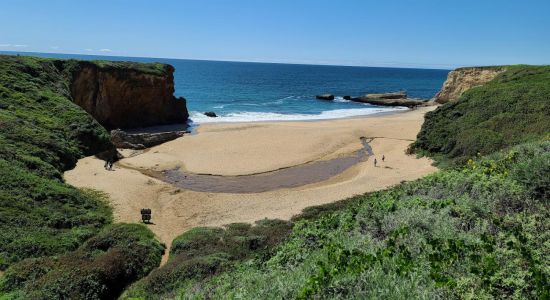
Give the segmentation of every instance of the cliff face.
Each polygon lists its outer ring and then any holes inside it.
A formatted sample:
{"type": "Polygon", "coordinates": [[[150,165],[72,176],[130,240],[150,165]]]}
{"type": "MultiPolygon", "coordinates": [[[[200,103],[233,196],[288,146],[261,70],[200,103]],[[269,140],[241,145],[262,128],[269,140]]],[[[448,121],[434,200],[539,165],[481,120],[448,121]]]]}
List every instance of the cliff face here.
{"type": "Polygon", "coordinates": [[[450,72],[442,88],[431,101],[441,104],[456,100],[466,91],[474,87],[482,85],[494,79],[499,74],[505,71],[505,67],[470,67],[466,68],[459,68],[450,72]]]}
{"type": "Polygon", "coordinates": [[[188,118],[188,113],[185,99],[174,97],[173,67],[168,65],[150,65],[152,69],[144,69],[147,64],[91,62],[78,61],[73,69],[70,84],[71,95],[74,102],[80,106],[90,114],[101,124],[107,128],[127,128],[186,122],[188,118]]]}

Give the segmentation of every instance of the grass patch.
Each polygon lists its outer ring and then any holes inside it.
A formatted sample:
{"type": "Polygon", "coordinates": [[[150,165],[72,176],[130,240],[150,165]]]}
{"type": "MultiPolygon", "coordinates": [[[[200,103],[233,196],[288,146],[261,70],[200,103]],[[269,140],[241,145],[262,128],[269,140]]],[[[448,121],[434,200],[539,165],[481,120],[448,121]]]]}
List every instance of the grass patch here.
{"type": "Polygon", "coordinates": [[[78,250],[56,257],[47,257],[27,259],[15,265],[6,272],[0,282],[0,291],[7,293],[16,299],[115,299],[129,283],[144,276],[159,265],[164,248],[154,237],[153,233],[143,225],[135,224],[118,224],[108,226],[95,236],[88,240],[78,250]]]}
{"type": "Polygon", "coordinates": [[[458,101],[448,103],[431,112],[427,113],[425,121],[415,143],[411,148],[418,153],[432,156],[443,166],[460,166],[473,157],[486,155],[507,147],[530,141],[535,141],[548,136],[550,132],[550,66],[526,66],[521,65],[507,67],[505,72],[501,73],[492,81],[482,86],[471,89],[464,93],[458,101]]]}
{"type": "Polygon", "coordinates": [[[121,298],[132,299],[163,299],[174,296],[174,292],[187,280],[203,280],[223,271],[231,269],[235,262],[242,261],[253,258],[262,259],[269,257],[274,246],[283,241],[290,234],[291,223],[286,221],[264,219],[266,220],[257,221],[255,225],[240,223],[229,224],[223,228],[203,227],[195,228],[177,237],[173,242],[168,263],[163,267],[153,271],[150,275],[133,285],[121,298]]]}

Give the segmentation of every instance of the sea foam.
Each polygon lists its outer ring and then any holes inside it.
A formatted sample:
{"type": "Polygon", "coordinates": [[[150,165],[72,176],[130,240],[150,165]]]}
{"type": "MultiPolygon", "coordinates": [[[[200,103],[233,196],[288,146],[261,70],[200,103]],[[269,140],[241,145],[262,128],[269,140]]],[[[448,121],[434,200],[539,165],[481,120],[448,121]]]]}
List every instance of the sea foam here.
{"type": "Polygon", "coordinates": [[[229,113],[213,118],[205,116],[203,113],[194,111],[190,113],[190,118],[193,123],[206,123],[229,122],[247,122],[270,121],[299,121],[316,120],[335,119],[369,115],[386,112],[393,112],[407,110],[405,107],[381,108],[375,108],[347,109],[341,109],[324,111],[319,114],[285,114],[266,112],[239,112],[229,113]]]}

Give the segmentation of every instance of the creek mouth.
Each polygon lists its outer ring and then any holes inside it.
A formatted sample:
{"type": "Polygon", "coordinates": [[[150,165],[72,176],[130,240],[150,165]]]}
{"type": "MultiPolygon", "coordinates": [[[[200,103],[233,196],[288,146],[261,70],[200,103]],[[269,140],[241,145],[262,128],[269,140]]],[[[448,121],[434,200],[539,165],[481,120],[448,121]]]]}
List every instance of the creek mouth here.
{"type": "Polygon", "coordinates": [[[177,187],[199,192],[232,193],[257,193],[286,188],[292,188],[323,181],[335,176],[345,171],[355,165],[366,160],[370,156],[374,155],[373,151],[369,144],[372,139],[360,137],[363,148],[350,155],[323,161],[317,161],[266,172],[254,174],[233,176],[227,176],[207,174],[197,174],[183,171],[178,168],[149,174],[163,181],[171,184],[177,187]]]}

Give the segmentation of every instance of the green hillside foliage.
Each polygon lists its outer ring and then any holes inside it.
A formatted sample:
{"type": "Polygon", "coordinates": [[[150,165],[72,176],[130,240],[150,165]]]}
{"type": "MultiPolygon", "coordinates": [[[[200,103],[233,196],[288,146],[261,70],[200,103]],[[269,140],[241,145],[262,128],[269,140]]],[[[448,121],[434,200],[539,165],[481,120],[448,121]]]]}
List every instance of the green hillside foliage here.
{"type": "MultiPolygon", "coordinates": [[[[175,291],[159,295],[154,289],[139,289],[139,293],[128,293],[128,299],[199,299],[208,298],[257,299],[259,294],[264,299],[346,298],[367,299],[422,299],[455,298],[481,299],[490,298],[520,298],[545,299],[549,298],[550,254],[550,141],[524,144],[480,159],[469,161],[461,170],[445,170],[416,181],[402,184],[389,190],[358,196],[327,208],[309,209],[307,218],[298,218],[288,239],[272,251],[273,255],[248,258],[212,277],[198,276],[207,268],[186,269],[187,273],[177,276],[177,284],[171,278],[169,288],[178,287],[175,291]],[[322,213],[315,218],[311,214],[317,212],[322,213]]],[[[190,234],[193,240],[218,240],[222,229],[197,229],[190,234]]],[[[172,264],[161,268],[135,285],[158,280],[159,287],[166,281],[150,277],[177,267],[172,264]]],[[[179,242],[186,239],[185,245],[193,245],[185,235],[176,240],[175,247],[193,256],[196,252],[192,246],[180,247],[179,242]]]]}
{"type": "MultiPolygon", "coordinates": [[[[0,242],[0,270],[7,270],[1,278],[0,297],[10,299],[79,299],[114,298],[125,285],[143,276],[159,264],[163,248],[148,229],[137,225],[109,225],[112,221],[112,214],[102,195],[96,192],[77,189],[63,182],[62,173],[74,167],[78,159],[84,156],[113,150],[107,131],[88,114],[70,100],[69,86],[72,74],[80,64],[74,60],[58,60],[29,57],[0,56],[0,242]]],[[[157,70],[157,65],[144,65],[139,68],[157,70]]],[[[125,63],[115,63],[117,67],[123,67],[125,63]]]]}
{"type": "Polygon", "coordinates": [[[461,165],[474,156],[489,154],[500,149],[550,136],[550,66],[506,66],[506,71],[500,74],[492,81],[482,86],[471,89],[464,93],[458,101],[448,103],[427,114],[422,128],[412,149],[420,153],[432,156],[443,165],[461,165]]]}
{"type": "Polygon", "coordinates": [[[112,148],[108,133],[84,111],[69,100],[68,81],[62,72],[62,63],[58,61],[28,57],[0,56],[0,241],[0,269],[5,269],[8,265],[28,257],[37,257],[56,254],[75,249],[85,240],[90,237],[111,220],[110,210],[96,194],[80,191],[62,182],[62,171],[73,168],[78,158],[112,148]]]}
{"type": "Polygon", "coordinates": [[[174,291],[184,282],[188,280],[203,280],[232,267],[235,262],[252,258],[265,259],[270,256],[272,249],[286,238],[290,232],[291,224],[287,221],[265,219],[258,222],[254,225],[239,223],[230,224],[223,228],[201,227],[195,228],[177,237],[173,242],[168,263],[164,266],[154,271],[147,277],[133,285],[122,297],[127,299],[142,298],[164,299],[174,296],[174,291]]]}
{"type": "Polygon", "coordinates": [[[146,63],[130,62],[112,61],[96,60],[91,62],[100,68],[100,69],[105,70],[122,70],[125,72],[130,69],[142,74],[145,74],[159,76],[163,76],[168,75],[169,71],[173,71],[173,67],[169,65],[160,63],[146,63]]]}
{"type": "Polygon", "coordinates": [[[98,234],[85,242],[78,250],[56,257],[47,257],[27,259],[9,269],[4,275],[0,282],[0,291],[5,293],[4,297],[11,299],[115,299],[129,283],[144,276],[159,265],[165,247],[155,239],[153,233],[143,225],[135,224],[117,224],[108,226],[98,234]]]}

